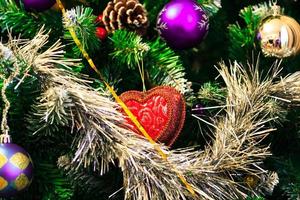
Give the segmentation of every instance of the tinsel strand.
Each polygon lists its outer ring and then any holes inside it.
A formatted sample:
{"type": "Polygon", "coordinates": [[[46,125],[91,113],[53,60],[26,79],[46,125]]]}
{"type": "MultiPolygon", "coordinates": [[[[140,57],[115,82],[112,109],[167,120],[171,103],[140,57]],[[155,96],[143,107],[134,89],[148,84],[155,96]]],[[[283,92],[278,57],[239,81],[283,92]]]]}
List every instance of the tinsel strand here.
{"type": "Polygon", "coordinates": [[[6,95],[6,92],[7,88],[12,81],[19,73],[19,66],[18,68],[16,65],[15,70],[7,79],[4,79],[3,84],[3,86],[1,90],[2,99],[5,105],[4,104],[4,109],[3,109],[1,126],[2,134],[0,137],[0,143],[8,143],[10,142],[9,129],[10,131],[7,121],[7,117],[10,106],[11,105],[6,95]]]}

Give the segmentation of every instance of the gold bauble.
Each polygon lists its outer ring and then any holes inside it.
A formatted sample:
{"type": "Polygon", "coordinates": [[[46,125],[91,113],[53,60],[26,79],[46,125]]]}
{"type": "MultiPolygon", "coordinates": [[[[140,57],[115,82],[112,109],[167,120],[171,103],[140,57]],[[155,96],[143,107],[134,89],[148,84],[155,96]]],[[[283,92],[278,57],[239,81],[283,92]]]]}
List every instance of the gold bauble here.
{"type": "Polygon", "coordinates": [[[256,176],[252,175],[248,175],[244,177],[244,181],[248,187],[253,189],[257,187],[259,182],[259,178],[256,176]]]}
{"type": "Polygon", "coordinates": [[[262,52],[267,56],[274,56],[280,58],[289,57],[287,56],[295,55],[300,52],[300,26],[298,22],[292,18],[288,16],[280,15],[275,16],[270,16],[263,20],[260,26],[259,30],[258,37],[261,43],[262,52]]]}

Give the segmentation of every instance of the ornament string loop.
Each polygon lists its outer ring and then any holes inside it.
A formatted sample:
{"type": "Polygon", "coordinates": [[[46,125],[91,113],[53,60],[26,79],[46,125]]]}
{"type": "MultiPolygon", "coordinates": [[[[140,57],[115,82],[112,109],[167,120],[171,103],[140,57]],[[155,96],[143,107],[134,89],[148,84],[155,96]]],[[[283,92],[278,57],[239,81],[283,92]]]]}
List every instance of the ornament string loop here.
{"type": "Polygon", "coordinates": [[[275,5],[277,5],[277,0],[272,0],[272,4],[275,5]]]}
{"type": "Polygon", "coordinates": [[[277,0],[272,0],[272,7],[271,5],[272,14],[273,16],[277,16],[281,14],[281,8],[278,4],[277,6],[277,0]]]}
{"type": "MultiPolygon", "coordinates": [[[[97,68],[95,64],[86,51],[78,38],[74,29],[71,25],[70,27],[67,27],[69,31],[71,36],[78,47],[82,53],[84,57],[88,62],[91,68],[98,74],[100,79],[105,85],[117,102],[128,116],[129,118],[135,125],[138,129],[150,143],[154,146],[155,150],[159,153],[163,160],[168,161],[168,157],[159,146],[150,136],[126,105],[120,98],[116,93],[112,87],[105,81],[105,79],[101,73],[97,68]]],[[[199,199],[193,187],[186,179],[182,173],[177,170],[175,166],[168,162],[168,163],[172,168],[186,188],[192,195],[195,199],[199,199]]],[[[63,15],[63,17],[67,20],[71,20],[67,17],[66,12],[66,11],[61,1],[62,0],[56,0],[57,3],[63,15]]]]}

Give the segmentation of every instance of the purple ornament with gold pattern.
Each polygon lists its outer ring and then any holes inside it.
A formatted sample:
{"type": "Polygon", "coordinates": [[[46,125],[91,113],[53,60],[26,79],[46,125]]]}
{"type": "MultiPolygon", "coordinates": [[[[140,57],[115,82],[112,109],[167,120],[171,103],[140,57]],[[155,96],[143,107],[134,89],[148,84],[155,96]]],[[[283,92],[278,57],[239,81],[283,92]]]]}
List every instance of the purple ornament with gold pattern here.
{"type": "Polygon", "coordinates": [[[167,42],[170,47],[177,49],[184,49],[193,47],[200,43],[208,33],[209,25],[208,17],[205,12],[202,8],[196,1],[192,0],[173,0],[167,4],[166,4],[158,16],[157,21],[156,27],[161,37],[167,42]]]}
{"type": "Polygon", "coordinates": [[[30,157],[28,153],[21,147],[15,144],[9,143],[0,144],[0,197],[10,197],[14,196],[20,192],[25,190],[31,184],[33,176],[33,165],[30,157]]]}
{"type": "Polygon", "coordinates": [[[22,0],[23,3],[26,10],[33,10],[41,12],[49,9],[54,5],[56,1],[54,0],[22,0]]]}

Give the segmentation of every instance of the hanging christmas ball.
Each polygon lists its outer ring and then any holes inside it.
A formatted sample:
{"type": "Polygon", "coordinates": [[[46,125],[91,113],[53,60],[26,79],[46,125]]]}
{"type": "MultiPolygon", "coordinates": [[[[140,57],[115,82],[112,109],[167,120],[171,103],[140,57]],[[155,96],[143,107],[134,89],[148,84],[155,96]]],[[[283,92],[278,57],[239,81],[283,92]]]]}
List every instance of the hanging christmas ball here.
{"type": "Polygon", "coordinates": [[[204,114],[204,108],[201,104],[197,104],[193,106],[192,110],[192,114],[197,115],[195,116],[200,116],[204,114]]]}
{"type": "Polygon", "coordinates": [[[96,34],[99,39],[103,41],[104,40],[106,39],[108,34],[105,28],[101,27],[97,27],[96,30],[96,34]]]}
{"type": "Polygon", "coordinates": [[[49,9],[54,5],[56,1],[54,0],[22,0],[23,3],[26,10],[33,10],[41,12],[49,9]]]}
{"type": "Polygon", "coordinates": [[[270,16],[264,19],[261,24],[259,29],[257,37],[260,42],[261,48],[264,55],[268,56],[272,56],[282,58],[290,56],[295,55],[300,52],[300,26],[298,22],[292,18],[288,16],[280,15],[275,16],[270,16]]]}
{"type": "Polygon", "coordinates": [[[181,49],[190,48],[197,45],[198,43],[202,41],[208,32],[209,25],[208,18],[205,12],[200,5],[198,5],[196,1],[192,0],[173,0],[164,6],[157,19],[157,23],[156,27],[161,37],[172,47],[176,49],[181,49]]]}
{"type": "Polygon", "coordinates": [[[15,144],[9,143],[4,144],[0,144],[0,197],[11,197],[24,190],[30,185],[33,177],[33,165],[30,157],[28,153],[21,147],[15,144]]]}
{"type": "MultiPolygon", "coordinates": [[[[127,106],[143,127],[154,141],[158,141],[164,143],[169,146],[173,144],[179,135],[181,131],[184,124],[186,111],[185,108],[186,108],[184,99],[180,93],[175,89],[171,87],[165,86],[159,86],[145,92],[133,91],[128,91],[120,95],[121,99],[127,106]]],[[[130,119],[128,119],[128,123],[131,127],[132,130],[139,134],[141,134],[130,119]]]]}

